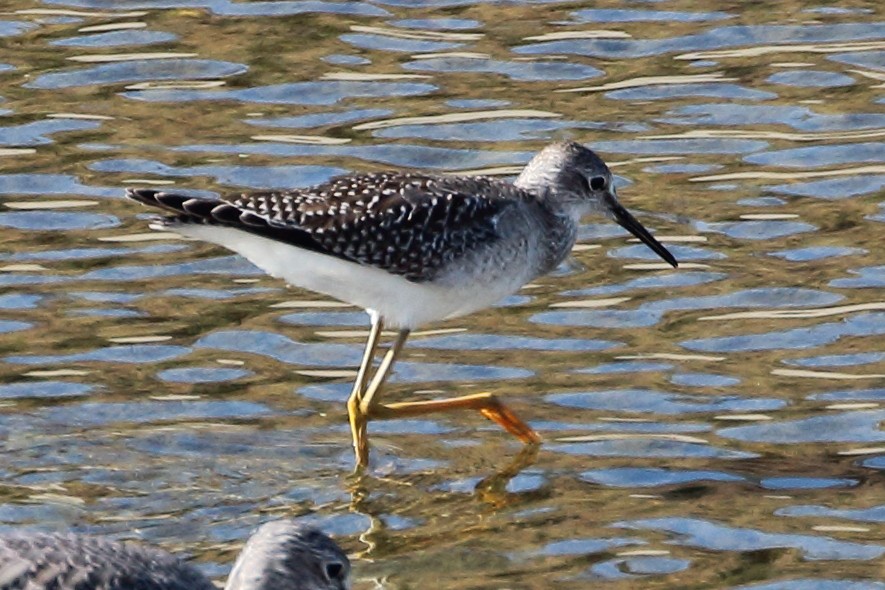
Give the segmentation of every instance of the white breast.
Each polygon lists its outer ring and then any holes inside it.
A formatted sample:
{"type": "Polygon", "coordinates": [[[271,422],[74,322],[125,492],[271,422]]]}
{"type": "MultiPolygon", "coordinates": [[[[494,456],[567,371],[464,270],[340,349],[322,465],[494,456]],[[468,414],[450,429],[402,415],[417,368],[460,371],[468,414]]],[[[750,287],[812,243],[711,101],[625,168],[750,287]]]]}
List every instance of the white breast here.
{"type": "Polygon", "coordinates": [[[188,224],[163,226],[157,229],[172,230],[182,235],[218,244],[239,254],[272,276],[282,279],[292,285],[327,295],[334,298],[378,313],[389,327],[413,329],[421,325],[441,319],[462,316],[486,307],[515,292],[533,277],[526,277],[500,269],[496,272],[466,276],[454,271],[433,282],[415,283],[377,268],[363,265],[303,249],[229,227],[188,224]]]}

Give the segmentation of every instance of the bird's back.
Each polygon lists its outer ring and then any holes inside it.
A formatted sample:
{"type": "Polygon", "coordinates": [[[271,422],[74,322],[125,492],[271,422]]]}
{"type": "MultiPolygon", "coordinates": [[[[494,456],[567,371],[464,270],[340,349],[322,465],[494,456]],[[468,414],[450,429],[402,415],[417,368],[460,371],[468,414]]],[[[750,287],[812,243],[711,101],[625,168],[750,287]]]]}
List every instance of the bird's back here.
{"type": "Polygon", "coordinates": [[[313,187],[286,191],[259,191],[221,199],[199,198],[153,190],[128,190],[128,196],[143,203],[173,212],[176,216],[163,220],[168,228],[187,234],[186,225],[196,223],[235,228],[308,250],[379,269],[418,282],[430,281],[451,262],[482,245],[498,239],[496,224],[501,212],[515,205],[533,202],[536,196],[504,181],[487,177],[434,176],[414,173],[383,172],[354,176],[343,176],[313,187]]]}
{"type": "Polygon", "coordinates": [[[128,542],[115,542],[104,538],[73,534],[14,533],[0,536],[0,590],[216,590],[213,584],[194,567],[161,550],[128,542]]]}

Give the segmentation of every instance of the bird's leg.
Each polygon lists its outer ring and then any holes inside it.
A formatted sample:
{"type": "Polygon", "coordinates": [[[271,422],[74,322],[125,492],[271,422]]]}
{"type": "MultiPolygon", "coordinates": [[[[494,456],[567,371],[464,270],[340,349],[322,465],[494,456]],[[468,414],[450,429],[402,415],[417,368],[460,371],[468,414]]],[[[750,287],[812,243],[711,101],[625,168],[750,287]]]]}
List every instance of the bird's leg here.
{"type": "Polygon", "coordinates": [[[363,466],[368,463],[368,445],[366,429],[367,417],[361,408],[361,402],[369,380],[369,371],[373,363],[375,353],[377,349],[383,327],[383,320],[378,316],[373,315],[372,323],[357,376],[355,380],[352,392],[348,400],[347,405],[353,443],[358,465],[363,466]]]}
{"type": "Polygon", "coordinates": [[[373,409],[379,403],[374,399],[381,387],[386,380],[396,359],[401,351],[410,333],[409,329],[402,329],[398,333],[394,342],[386,353],[372,379],[362,396],[360,404],[360,410],[365,416],[370,417],[373,409]]]}
{"type": "Polygon", "coordinates": [[[464,409],[475,409],[526,444],[539,444],[541,439],[537,433],[491,393],[482,393],[447,399],[383,404],[378,401],[377,395],[390,373],[394,364],[409,336],[410,330],[400,330],[368,384],[368,367],[371,363],[373,352],[377,345],[381,329],[381,319],[373,324],[362,365],[358,374],[353,393],[348,401],[348,408],[358,467],[367,466],[369,453],[366,426],[368,419],[389,419],[464,409]]]}
{"type": "Polygon", "coordinates": [[[440,412],[464,409],[473,409],[478,411],[487,418],[495,422],[504,429],[527,444],[538,444],[541,440],[537,433],[491,393],[487,392],[446,399],[373,405],[367,413],[369,418],[390,419],[440,412]]]}
{"type": "Polygon", "coordinates": [[[361,398],[364,392],[369,379],[369,369],[371,368],[383,328],[383,320],[378,316],[372,315],[372,322],[361,362],[351,395],[351,398],[356,397],[361,398]]]}

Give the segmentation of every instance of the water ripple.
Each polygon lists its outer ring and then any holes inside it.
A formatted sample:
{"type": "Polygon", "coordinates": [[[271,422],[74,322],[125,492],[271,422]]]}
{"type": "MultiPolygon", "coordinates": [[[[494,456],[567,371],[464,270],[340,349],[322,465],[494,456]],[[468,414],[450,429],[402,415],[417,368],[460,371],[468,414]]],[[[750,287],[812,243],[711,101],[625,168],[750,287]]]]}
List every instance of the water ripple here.
{"type": "MultiPolygon", "coordinates": [[[[339,2],[320,0],[270,0],[244,3],[233,0],[164,0],[160,1],[140,0],[126,2],[126,9],[147,8],[151,9],[168,8],[203,8],[213,14],[221,16],[253,17],[266,16],[286,16],[313,13],[340,14],[355,16],[370,16],[381,17],[389,15],[388,11],[364,2],[339,2]]],[[[112,10],[122,8],[118,0],[63,0],[64,5],[84,8],[112,10]]]]}
{"type": "Polygon", "coordinates": [[[741,426],[721,429],[716,433],[722,437],[751,442],[762,442],[786,444],[825,442],[840,442],[863,443],[885,441],[885,432],[879,429],[879,424],[885,417],[885,411],[859,411],[825,415],[787,421],[741,426]]]}
{"type": "Polygon", "coordinates": [[[410,53],[416,53],[439,52],[460,47],[462,43],[401,38],[377,34],[368,34],[354,33],[341,35],[340,40],[362,49],[410,53]]]}
{"type": "Polygon", "coordinates": [[[0,213],[0,226],[22,230],[47,231],[92,230],[106,229],[120,226],[120,220],[114,215],[71,212],[27,211],[21,212],[8,212],[0,213]]]}
{"type": "Polygon", "coordinates": [[[768,77],[766,81],[770,83],[801,87],[816,88],[822,87],[823,88],[849,86],[853,85],[857,82],[852,77],[834,72],[805,69],[801,71],[793,71],[779,72],[768,77]]]}
{"type": "Polygon", "coordinates": [[[124,62],[102,64],[95,66],[44,74],[25,84],[25,88],[48,89],[56,89],[108,84],[115,84],[148,81],[192,79],[211,79],[235,76],[246,72],[248,68],[244,65],[235,63],[211,60],[185,59],[159,59],[155,60],[136,60],[124,62]]]}
{"type": "Polygon", "coordinates": [[[635,389],[619,389],[585,392],[551,394],[544,397],[546,401],[565,407],[588,410],[611,411],[630,413],[651,413],[664,415],[721,412],[755,412],[781,409],[786,406],[786,401],[774,398],[747,398],[736,396],[705,396],[670,393],[651,390],[635,389]]]}
{"type": "Polygon", "coordinates": [[[885,115],[876,113],[820,114],[807,107],[766,105],[762,106],[734,104],[700,104],[683,106],[668,112],[666,117],[658,119],[662,123],[697,126],[708,125],[733,126],[770,125],[784,125],[801,131],[814,132],[834,131],[881,128],[885,123],[885,115]]]}
{"type": "Polygon", "coordinates": [[[679,344],[688,349],[709,352],[732,352],[786,349],[802,349],[818,347],[838,340],[847,336],[867,336],[885,334],[885,313],[868,313],[854,316],[838,322],[819,324],[813,327],[744,335],[696,339],[683,341],[679,344]]]}
{"type": "Polygon", "coordinates": [[[838,579],[818,578],[813,579],[802,579],[788,580],[776,582],[747,585],[732,588],[732,590],[885,590],[885,583],[869,581],[858,581],[838,579]]]}
{"type": "Polygon", "coordinates": [[[690,560],[664,557],[646,556],[635,557],[614,559],[593,565],[580,578],[592,579],[597,578],[609,580],[620,580],[634,578],[645,575],[665,575],[687,570],[691,564],[690,560]]]}
{"type": "Polygon", "coordinates": [[[182,346],[166,345],[130,345],[128,346],[113,346],[94,350],[89,352],[53,355],[21,355],[7,356],[3,360],[9,363],[31,365],[40,365],[51,364],[64,365],[81,362],[133,363],[137,364],[146,363],[156,363],[174,359],[189,353],[190,349],[182,346]]]}
{"type": "Polygon", "coordinates": [[[47,136],[57,133],[65,132],[93,130],[102,126],[100,121],[61,118],[47,119],[10,127],[0,127],[0,145],[21,146],[43,145],[53,143],[52,139],[47,136]]]}
{"type": "Polygon", "coordinates": [[[779,516],[800,517],[810,517],[831,518],[855,521],[877,523],[885,523],[885,505],[879,505],[863,509],[837,509],[816,505],[795,505],[779,509],[774,513],[779,516]]]}
{"type": "Polygon", "coordinates": [[[94,48],[128,46],[137,46],[171,42],[178,38],[175,34],[164,32],[140,30],[127,30],[123,31],[113,31],[88,35],[82,35],[53,41],[50,45],[65,47],[89,47],[94,48]]]}
{"type": "Polygon", "coordinates": [[[651,39],[625,40],[617,39],[575,39],[529,44],[513,49],[518,54],[556,54],[579,55],[619,60],[675,53],[695,52],[706,50],[753,46],[762,44],[819,43],[833,43],[839,41],[857,41],[881,38],[881,24],[876,22],[794,26],[790,25],[767,25],[719,27],[697,34],[651,39]]]}
{"type": "Polygon", "coordinates": [[[154,89],[124,92],[123,95],[133,99],[156,102],[228,101],[232,100],[260,104],[332,105],[349,98],[382,98],[424,95],[434,91],[438,88],[432,84],[413,82],[320,81],[298,82],[233,90],[168,90],[154,89]]]}
{"type": "Polygon", "coordinates": [[[357,345],[350,345],[323,343],[302,343],[278,334],[267,332],[239,330],[228,330],[215,332],[201,338],[194,343],[194,348],[208,348],[236,352],[241,352],[266,356],[285,363],[312,366],[358,366],[361,359],[361,347],[357,345]]]}
{"type": "Polygon", "coordinates": [[[885,143],[855,143],[848,145],[827,145],[779,150],[750,155],[743,158],[746,162],[755,164],[775,167],[802,168],[829,166],[866,162],[882,162],[885,158],[885,143]]]}
{"type": "Polygon", "coordinates": [[[79,383],[56,381],[31,382],[0,385],[0,399],[51,398],[84,397],[96,388],[92,385],[79,383]]]}
{"type": "Polygon", "coordinates": [[[228,256],[161,265],[124,265],[100,269],[88,272],[82,275],[80,279],[86,281],[104,281],[125,282],[195,274],[233,275],[242,276],[263,276],[262,271],[244,259],[238,256],[232,255],[228,256]]]}
{"type": "MultiPolygon", "coordinates": [[[[605,96],[610,99],[635,101],[656,100],[668,100],[685,97],[692,98],[698,97],[713,98],[720,98],[732,100],[769,100],[777,98],[777,94],[728,83],[696,83],[694,84],[662,85],[651,85],[606,92],[605,96]]],[[[737,107],[741,105],[731,105],[737,107]]]]}
{"type": "Polygon", "coordinates": [[[159,372],[157,376],[160,380],[169,382],[194,384],[207,383],[229,382],[249,376],[254,374],[250,371],[242,369],[210,367],[189,367],[185,368],[170,369],[159,372]]]}
{"type": "Polygon", "coordinates": [[[413,347],[446,350],[527,350],[550,351],[594,351],[607,350],[621,346],[619,342],[607,340],[573,339],[550,339],[522,336],[517,336],[490,334],[465,333],[445,336],[413,338],[410,342],[413,347]]]}
{"type": "Polygon", "coordinates": [[[702,519],[682,518],[659,518],[652,519],[625,521],[613,526],[634,530],[655,530],[679,536],[672,544],[696,547],[705,551],[757,551],[765,549],[792,548],[802,552],[806,560],[865,560],[874,559],[885,553],[885,547],[879,545],[858,543],[837,540],[826,536],[768,533],[748,528],[737,528],[702,519]]]}
{"type": "Polygon", "coordinates": [[[663,21],[678,22],[699,22],[729,19],[735,17],[725,12],[688,12],[635,9],[583,9],[570,13],[576,21],[584,23],[597,22],[659,22],[663,21]]]}
{"type": "Polygon", "coordinates": [[[656,468],[623,467],[619,468],[601,469],[588,471],[581,473],[580,478],[585,481],[610,487],[636,487],[641,488],[701,483],[706,482],[733,482],[744,481],[744,477],[718,471],[679,470],[656,468]]]}
{"type": "Polygon", "coordinates": [[[633,310],[594,310],[545,312],[536,314],[530,318],[531,322],[546,324],[596,327],[601,328],[624,328],[650,326],[659,323],[667,311],[737,308],[782,308],[831,305],[841,301],[844,297],[840,295],[816,290],[787,288],[749,289],[729,294],[703,297],[687,297],[648,302],[633,310]]]}
{"type": "Polygon", "coordinates": [[[750,459],[758,456],[752,453],[718,448],[708,445],[683,442],[670,440],[646,439],[634,439],[610,440],[576,443],[554,443],[545,445],[545,450],[573,455],[599,457],[626,457],[646,459],[651,458],[677,458],[729,460],[750,459]]]}
{"type": "Polygon", "coordinates": [[[473,72],[499,74],[518,81],[548,81],[581,80],[602,76],[602,71],[592,66],[567,62],[545,61],[518,62],[512,61],[502,61],[485,58],[453,57],[437,57],[415,60],[401,65],[405,70],[428,72],[473,72]]]}
{"type": "Polygon", "coordinates": [[[97,171],[108,172],[119,172],[180,177],[207,176],[214,177],[218,183],[229,185],[270,189],[288,189],[300,186],[309,186],[321,183],[334,176],[344,174],[346,169],[324,166],[297,165],[283,166],[229,166],[207,165],[175,168],[155,161],[139,159],[112,159],[94,162],[89,168],[97,171]]]}

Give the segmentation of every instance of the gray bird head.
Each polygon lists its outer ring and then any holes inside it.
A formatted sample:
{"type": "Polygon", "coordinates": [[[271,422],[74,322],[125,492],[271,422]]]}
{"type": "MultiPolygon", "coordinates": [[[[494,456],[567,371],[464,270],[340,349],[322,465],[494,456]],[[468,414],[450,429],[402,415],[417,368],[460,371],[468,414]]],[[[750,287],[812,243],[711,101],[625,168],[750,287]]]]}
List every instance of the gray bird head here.
{"type": "Polygon", "coordinates": [[[350,563],[345,553],[327,536],[315,528],[303,525],[293,520],[276,520],[262,525],[250,538],[237,560],[228,579],[225,590],[348,590],[350,586],[350,563]]]}
{"type": "Polygon", "coordinates": [[[591,150],[575,142],[560,142],[549,145],[536,155],[526,166],[514,183],[518,187],[535,193],[554,202],[577,220],[583,215],[592,211],[600,212],[611,218],[639,239],[673,267],[678,266],[675,257],[649,233],[647,229],[626,210],[618,201],[611,172],[603,160],[591,150]]]}

